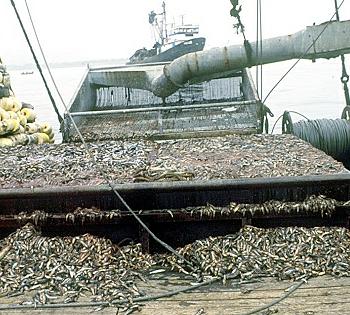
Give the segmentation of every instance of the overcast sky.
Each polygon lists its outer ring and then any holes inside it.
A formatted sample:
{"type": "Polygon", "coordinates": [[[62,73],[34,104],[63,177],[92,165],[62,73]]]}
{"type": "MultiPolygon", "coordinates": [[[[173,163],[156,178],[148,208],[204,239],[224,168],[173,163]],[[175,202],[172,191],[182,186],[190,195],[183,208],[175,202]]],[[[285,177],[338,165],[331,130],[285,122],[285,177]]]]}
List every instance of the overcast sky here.
{"type": "MultiPolygon", "coordinates": [[[[144,46],[151,48],[153,40],[148,22],[148,13],[152,10],[161,11],[161,0],[27,0],[43,47],[50,62],[74,61],[95,59],[118,58],[127,58],[137,49],[144,46]]],[[[207,38],[207,48],[242,42],[242,37],[235,34],[232,26],[234,22],[229,13],[231,5],[229,0],[167,0],[168,21],[184,15],[185,22],[192,22],[200,25],[201,35],[207,38]]],[[[334,0],[262,0],[263,20],[263,37],[266,38],[295,32],[314,22],[319,23],[328,20],[334,12],[334,0]]],[[[0,0],[1,23],[0,32],[0,56],[6,64],[15,64],[32,63],[32,58],[9,0],[0,0]]],[[[254,41],[256,37],[256,0],[242,0],[242,20],[245,25],[248,39],[254,41]]],[[[24,0],[15,0],[21,15],[32,40],[34,41],[24,4],[24,0]]],[[[340,12],[341,19],[350,19],[350,0],[346,0],[340,12]]]]}

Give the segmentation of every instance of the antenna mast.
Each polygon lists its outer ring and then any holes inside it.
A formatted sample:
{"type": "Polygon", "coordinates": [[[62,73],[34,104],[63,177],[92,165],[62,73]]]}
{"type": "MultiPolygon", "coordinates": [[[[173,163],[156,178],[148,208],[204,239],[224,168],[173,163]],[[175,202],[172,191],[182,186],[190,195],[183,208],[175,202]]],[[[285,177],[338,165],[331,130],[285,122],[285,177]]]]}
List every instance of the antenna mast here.
{"type": "Polygon", "coordinates": [[[164,43],[164,38],[167,40],[168,39],[167,28],[166,15],[165,2],[163,1],[162,5],[163,11],[162,16],[163,14],[163,31],[165,35],[164,37],[162,41],[163,41],[163,45],[164,43]]]}

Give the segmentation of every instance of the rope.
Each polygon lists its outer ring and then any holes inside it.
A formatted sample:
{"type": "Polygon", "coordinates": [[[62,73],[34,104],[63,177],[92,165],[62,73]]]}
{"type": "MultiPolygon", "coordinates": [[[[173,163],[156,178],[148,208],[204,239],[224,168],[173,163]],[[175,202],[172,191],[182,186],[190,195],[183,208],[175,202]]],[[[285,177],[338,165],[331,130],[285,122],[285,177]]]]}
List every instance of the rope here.
{"type": "MultiPolygon", "coordinates": [[[[130,303],[130,300],[126,299],[122,300],[115,300],[111,302],[90,302],[62,303],[51,304],[35,305],[11,304],[10,305],[4,304],[0,304],[0,311],[9,310],[37,309],[62,309],[66,308],[99,307],[121,306],[130,303]]],[[[156,295],[138,297],[133,299],[133,303],[149,302],[157,300],[163,298],[170,297],[182,293],[189,292],[204,286],[210,285],[222,279],[217,277],[212,279],[193,285],[186,287],[163,293],[155,294],[156,295]]],[[[293,293],[303,284],[306,282],[303,280],[296,284],[295,284],[289,288],[286,294],[274,301],[266,305],[243,315],[250,315],[255,314],[271,307],[279,303],[290,296],[293,293]]],[[[237,277],[228,275],[225,279],[229,280],[237,277]]]]}
{"type": "MultiPolygon", "coordinates": [[[[349,80],[349,76],[347,73],[345,63],[345,57],[343,54],[339,57],[341,57],[342,68],[342,72],[341,81],[343,85],[344,93],[347,107],[348,106],[350,106],[350,99],[348,86],[347,84],[349,80]]],[[[339,12],[337,2],[337,0],[334,0],[336,12],[336,20],[339,21],[340,21],[339,12]]]]}
{"type": "Polygon", "coordinates": [[[281,114],[277,119],[275,122],[271,131],[270,134],[273,134],[275,128],[280,119],[285,115],[283,114],[281,114]]]}
{"type": "Polygon", "coordinates": [[[240,15],[241,9],[242,9],[240,5],[238,8],[238,4],[239,0],[230,0],[231,4],[232,4],[232,8],[230,11],[230,15],[238,20],[236,24],[234,24],[234,28],[236,29],[237,33],[242,32],[244,39],[246,39],[245,37],[244,30],[244,26],[241,20],[240,15]]]}
{"type": "Polygon", "coordinates": [[[282,114],[281,114],[275,122],[272,129],[270,134],[273,134],[273,132],[278,122],[281,118],[283,118],[282,129],[287,131],[282,133],[291,133],[290,129],[289,131],[287,127],[288,126],[284,126],[285,121],[289,119],[290,119],[290,124],[291,122],[290,113],[294,113],[299,115],[304,118],[308,121],[310,120],[309,118],[302,114],[296,111],[286,111],[282,114]]]}
{"type": "Polygon", "coordinates": [[[59,122],[60,124],[64,121],[60,114],[57,107],[54,99],[49,88],[45,78],[43,74],[42,70],[32,46],[30,41],[23,24],[14,2],[14,0],[10,0],[13,7],[16,15],[29,47],[37,67],[44,83],[45,87],[50,99],[53,106],[59,122]]]}
{"type": "MultiPolygon", "coordinates": [[[[189,268],[193,271],[195,271],[195,269],[192,264],[192,263],[187,260],[174,249],[169,245],[157,237],[148,227],[138,216],[131,208],[125,200],[115,188],[111,181],[108,178],[108,176],[104,170],[100,166],[97,162],[96,159],[88,147],[84,139],[69,110],[58,89],[56,84],[54,83],[55,88],[61,99],[63,105],[66,111],[66,113],[69,118],[83,145],[83,147],[86,152],[94,165],[105,181],[114,193],[124,206],[132,215],[144,229],[148,232],[151,237],[163,247],[173,254],[178,258],[187,264],[189,268]]],[[[49,66],[46,62],[46,65],[49,70],[49,66]]],[[[42,49],[41,51],[43,55],[45,55],[42,49]]],[[[55,82],[54,78],[52,77],[53,82],[55,82]]],[[[31,25],[34,25],[33,20],[31,25]]],[[[37,38],[38,42],[39,42],[38,36],[37,38]]]]}
{"type": "Polygon", "coordinates": [[[250,44],[246,37],[245,32],[244,33],[245,28],[242,22],[240,15],[240,13],[242,9],[241,4],[238,8],[238,4],[239,0],[230,0],[233,7],[230,11],[230,15],[236,19],[237,19],[238,23],[234,24],[234,27],[237,31],[237,35],[240,31],[242,33],[244,41],[244,45],[246,53],[248,64],[251,65],[252,63],[252,49],[250,44]]]}
{"type": "MultiPolygon", "coordinates": [[[[262,23],[262,11],[261,0],[257,0],[256,3],[256,57],[255,55],[257,65],[256,66],[256,91],[260,102],[263,108],[267,108],[264,102],[261,101],[263,96],[263,66],[262,62],[263,46],[262,23]]],[[[269,109],[268,110],[262,111],[262,115],[260,117],[261,122],[260,131],[262,134],[264,131],[267,135],[269,132],[269,123],[267,113],[272,117],[275,117],[269,109]]]]}
{"type": "Polygon", "coordinates": [[[244,314],[242,315],[250,315],[258,313],[264,310],[268,309],[273,306],[281,302],[287,298],[298,289],[301,285],[305,283],[305,280],[303,280],[289,288],[288,292],[281,297],[274,301],[264,306],[258,308],[254,310],[244,314]]]}
{"type": "MultiPolygon", "coordinates": [[[[305,55],[309,52],[311,48],[313,48],[315,44],[320,37],[322,35],[329,25],[333,20],[337,13],[337,10],[328,21],[320,33],[315,39],[313,42],[306,50],[297,60],[286,72],[278,81],[272,88],[267,95],[264,100],[263,103],[265,103],[268,98],[271,94],[276,88],[284,79],[295,67],[305,55]]],[[[336,8],[339,10],[343,4],[345,0],[342,0],[341,4],[336,8]]]]}
{"type": "MultiPolygon", "coordinates": [[[[50,304],[34,305],[29,305],[11,304],[13,305],[0,304],[0,311],[7,310],[35,309],[59,309],[66,308],[89,307],[101,307],[120,306],[131,303],[129,299],[124,299],[122,300],[116,300],[109,302],[95,302],[61,303],[50,304]]],[[[192,291],[201,287],[212,284],[220,280],[222,278],[216,277],[209,280],[197,284],[167,292],[148,296],[137,297],[132,300],[134,303],[147,302],[153,301],[159,299],[173,296],[178,294],[187,292],[192,291]]],[[[226,279],[232,279],[237,276],[232,277],[228,276],[226,279]]]]}
{"type": "MultiPolygon", "coordinates": [[[[269,134],[269,129],[268,114],[272,117],[274,117],[273,113],[270,110],[265,104],[265,101],[261,102],[262,96],[262,61],[261,63],[262,55],[262,21],[261,4],[261,0],[257,0],[257,28],[256,57],[255,55],[256,60],[260,59],[260,94],[259,91],[259,66],[257,66],[256,71],[256,85],[255,89],[258,95],[258,99],[261,104],[260,117],[260,125],[257,132],[263,133],[265,128],[265,132],[269,134]]],[[[245,35],[245,28],[243,24],[241,19],[240,14],[242,7],[238,5],[239,0],[230,0],[233,7],[230,11],[230,15],[236,19],[237,19],[238,23],[234,24],[234,28],[237,29],[237,35],[240,31],[242,33],[244,41],[244,46],[246,54],[249,68],[252,64],[252,53],[253,51],[251,46],[245,35]]]]}
{"type": "Polygon", "coordinates": [[[262,72],[263,66],[261,61],[262,57],[262,49],[263,51],[262,44],[262,15],[261,4],[261,0],[257,0],[256,5],[257,10],[256,11],[256,41],[257,45],[256,54],[256,60],[260,62],[259,63],[256,67],[256,74],[257,90],[259,97],[260,101],[262,99],[263,83],[263,76],[262,72]],[[260,83],[259,80],[259,71],[260,73],[260,83]],[[260,88],[260,92],[259,94],[259,90],[260,88]]]}

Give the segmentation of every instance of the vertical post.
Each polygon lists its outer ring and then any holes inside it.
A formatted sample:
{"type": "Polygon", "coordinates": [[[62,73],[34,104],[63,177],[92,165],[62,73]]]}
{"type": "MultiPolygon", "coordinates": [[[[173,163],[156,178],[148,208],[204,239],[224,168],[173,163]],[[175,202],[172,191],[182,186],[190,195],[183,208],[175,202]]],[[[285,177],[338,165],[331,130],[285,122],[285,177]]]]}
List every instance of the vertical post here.
{"type": "Polygon", "coordinates": [[[141,244],[142,250],[142,252],[147,253],[151,252],[150,251],[150,245],[149,234],[143,227],[139,226],[139,236],[141,244]]]}

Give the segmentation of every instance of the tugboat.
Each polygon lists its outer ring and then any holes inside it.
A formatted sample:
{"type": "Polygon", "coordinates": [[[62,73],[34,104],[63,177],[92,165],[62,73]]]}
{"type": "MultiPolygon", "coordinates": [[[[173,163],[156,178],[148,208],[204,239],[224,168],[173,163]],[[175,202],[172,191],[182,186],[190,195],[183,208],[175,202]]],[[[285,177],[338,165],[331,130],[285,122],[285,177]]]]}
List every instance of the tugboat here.
{"type": "Polygon", "coordinates": [[[193,52],[200,51],[204,49],[206,39],[203,37],[199,37],[193,38],[193,36],[199,33],[199,25],[185,24],[182,17],[182,24],[178,26],[172,25],[172,28],[168,30],[168,26],[166,22],[166,15],[165,2],[162,3],[162,12],[157,14],[153,10],[149,14],[149,22],[152,26],[158,38],[152,49],[143,48],[136,51],[129,59],[128,64],[151,63],[171,61],[185,54],[193,52]]]}

